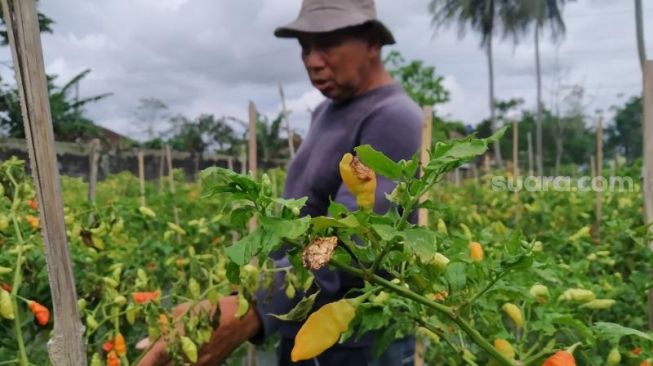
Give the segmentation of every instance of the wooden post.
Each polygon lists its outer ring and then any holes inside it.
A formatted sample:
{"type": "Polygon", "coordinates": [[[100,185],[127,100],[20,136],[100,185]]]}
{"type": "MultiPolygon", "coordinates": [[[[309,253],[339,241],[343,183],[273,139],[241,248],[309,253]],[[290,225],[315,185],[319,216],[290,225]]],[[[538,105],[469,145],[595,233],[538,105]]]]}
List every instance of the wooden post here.
{"type": "Polygon", "coordinates": [[[519,176],[519,165],[518,152],[519,136],[518,123],[517,119],[514,119],[513,122],[513,172],[513,179],[517,180],[519,176]]]}
{"type": "MultiPolygon", "coordinates": [[[[647,60],[644,65],[643,126],[643,141],[644,145],[643,152],[643,187],[644,201],[645,223],[649,224],[648,238],[650,250],[653,250],[653,60],[647,60]]],[[[653,330],[653,288],[649,292],[649,329],[653,330]]]]}
{"type": "Polygon", "coordinates": [[[527,133],[527,138],[528,158],[528,172],[529,176],[533,176],[534,172],[533,168],[534,166],[533,152],[532,139],[532,132],[527,133]]]}
{"type": "Polygon", "coordinates": [[[230,155],[228,158],[227,156],[227,167],[228,169],[233,171],[234,169],[233,163],[233,159],[230,155]]]}
{"type": "MultiPolygon", "coordinates": [[[[256,178],[257,174],[257,111],[254,103],[250,101],[249,106],[249,117],[248,150],[248,158],[249,172],[254,179],[256,178]]],[[[246,364],[248,366],[256,366],[256,346],[249,342],[247,347],[246,364]]],[[[248,224],[249,232],[256,230],[257,222],[255,218],[252,218],[248,224]]],[[[255,259],[253,264],[257,264],[255,259]]]]}
{"type": "Polygon", "coordinates": [[[602,191],[604,188],[602,184],[603,172],[603,116],[599,115],[597,120],[596,143],[596,177],[598,181],[597,183],[599,188],[596,192],[596,204],[595,202],[596,210],[596,238],[600,240],[601,236],[602,203],[602,191]]]}
{"type": "Polygon", "coordinates": [[[146,206],[145,188],[145,184],[144,161],[144,154],[142,150],[141,150],[139,151],[138,152],[138,168],[139,172],[140,190],[140,205],[142,206],[146,206]]]}
{"type": "MultiPolygon", "coordinates": [[[[423,107],[423,119],[422,142],[420,160],[420,164],[422,168],[420,173],[422,173],[423,168],[429,161],[429,153],[431,148],[432,140],[433,108],[431,107],[423,107]]],[[[425,364],[424,358],[426,353],[426,345],[423,341],[419,340],[415,343],[414,360],[414,366],[424,366],[425,364]]],[[[428,226],[428,210],[424,208],[419,208],[418,213],[418,225],[424,227],[428,226]]],[[[426,200],[428,196],[424,195],[420,200],[422,202],[426,200]]]]}
{"type": "MultiPolygon", "coordinates": [[[[169,184],[169,188],[174,198],[176,192],[175,185],[173,170],[172,156],[170,146],[166,144],[165,149],[168,172],[169,184]]],[[[173,212],[175,224],[179,225],[180,223],[178,209],[176,205],[177,204],[173,204],[173,212]]],[[[177,234],[178,241],[180,241],[180,237],[177,234]]]]}
{"type": "MultiPolygon", "coordinates": [[[[432,107],[424,107],[423,112],[424,120],[422,134],[422,145],[421,149],[420,162],[422,167],[428,163],[429,159],[429,152],[431,148],[432,140],[433,111],[432,107]]],[[[418,224],[421,226],[427,226],[428,222],[428,210],[424,208],[420,208],[418,212],[418,224]]],[[[422,203],[428,198],[424,195],[421,199],[422,203]]]]}
{"type": "Polygon", "coordinates": [[[595,158],[592,154],[590,157],[590,167],[591,177],[594,178],[596,177],[596,171],[595,158]]]}
{"type": "Polygon", "coordinates": [[[164,181],[165,163],[165,147],[163,146],[162,145],[160,153],[159,180],[159,191],[163,193],[164,186],[163,179],[164,181]]]}
{"type": "Polygon", "coordinates": [[[240,152],[241,173],[243,175],[247,174],[247,156],[246,149],[245,145],[241,145],[240,152]]]}
{"type": "Polygon", "coordinates": [[[88,200],[91,205],[95,204],[96,198],[96,188],[98,173],[98,169],[99,155],[98,151],[100,148],[100,141],[97,139],[92,139],[89,144],[89,177],[88,196],[88,200]]]}
{"type": "Polygon", "coordinates": [[[86,365],[86,353],[82,335],[83,329],[78,312],[76,290],[71,261],[67,242],[59,173],[54,144],[54,138],[48,93],[35,0],[2,0],[6,29],[11,48],[28,148],[33,175],[41,208],[39,212],[45,248],[45,255],[53,308],[54,327],[48,343],[48,352],[51,363],[55,366],[86,365]]]}
{"type": "Polygon", "coordinates": [[[282,103],[282,110],[283,116],[285,120],[286,125],[286,129],[288,137],[288,144],[290,159],[293,159],[295,155],[294,143],[293,138],[293,134],[291,130],[289,119],[289,115],[286,106],[285,96],[282,85],[279,81],[279,90],[282,103]]]}
{"type": "Polygon", "coordinates": [[[455,168],[454,173],[454,182],[456,187],[460,187],[461,183],[461,179],[460,170],[459,168],[455,168]]]}

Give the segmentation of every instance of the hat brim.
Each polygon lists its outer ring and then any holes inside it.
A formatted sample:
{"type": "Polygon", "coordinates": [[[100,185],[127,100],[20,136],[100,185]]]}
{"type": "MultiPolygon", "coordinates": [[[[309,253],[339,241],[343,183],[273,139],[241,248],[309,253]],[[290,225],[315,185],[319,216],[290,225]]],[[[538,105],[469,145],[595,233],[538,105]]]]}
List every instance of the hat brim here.
{"type": "Polygon", "coordinates": [[[344,29],[363,25],[370,23],[379,34],[382,45],[391,45],[396,43],[394,36],[388,28],[381,22],[377,20],[372,20],[362,17],[356,19],[357,15],[353,14],[347,19],[341,19],[334,21],[332,17],[329,21],[324,21],[325,18],[318,18],[309,23],[303,17],[285,26],[275,29],[274,36],[281,38],[296,38],[303,34],[316,34],[336,32],[344,29]]]}

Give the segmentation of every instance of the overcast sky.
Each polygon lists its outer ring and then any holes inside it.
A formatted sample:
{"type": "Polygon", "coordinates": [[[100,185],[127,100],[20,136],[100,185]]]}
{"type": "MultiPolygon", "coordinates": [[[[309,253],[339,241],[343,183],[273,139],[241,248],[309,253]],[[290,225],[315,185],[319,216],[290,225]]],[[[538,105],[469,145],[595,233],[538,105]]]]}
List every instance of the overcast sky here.
{"type": "MultiPolygon", "coordinates": [[[[273,38],[272,29],[295,19],[302,0],[40,0],[40,10],[54,20],[53,34],[43,35],[46,72],[58,75],[60,84],[88,67],[93,70],[80,86],[81,97],[110,92],[112,96],[87,108],[87,114],[99,124],[130,136],[144,138],[145,127],[135,123],[134,115],[141,98],[158,98],[168,105],[170,113],[180,113],[193,117],[205,113],[246,118],[248,100],[254,101],[261,112],[271,117],[277,114],[281,107],[277,86],[280,81],[285,88],[293,128],[305,134],[309,117],[307,110],[316,106],[323,98],[310,86],[302,66],[296,41],[273,38]]],[[[542,46],[545,102],[550,106],[555,82],[584,85],[590,95],[588,112],[622,103],[628,97],[641,92],[641,73],[638,65],[632,0],[579,0],[564,7],[568,35],[557,45],[545,38],[542,46]]],[[[439,113],[474,125],[488,116],[486,59],[476,34],[469,32],[461,40],[456,28],[434,32],[430,24],[426,0],[377,0],[379,16],[394,33],[398,43],[385,51],[399,50],[407,60],[418,59],[435,66],[451,93],[451,102],[437,107],[439,113]]],[[[496,91],[498,100],[516,97],[524,98],[529,109],[535,105],[534,47],[530,37],[517,46],[510,41],[495,40],[496,91]]],[[[653,55],[653,1],[646,0],[644,18],[649,55],[653,55]]],[[[3,47],[0,51],[0,60],[7,61],[11,58],[8,49],[3,47]]],[[[3,66],[1,73],[6,81],[10,70],[3,66]]],[[[163,121],[157,128],[165,128],[163,121]]]]}

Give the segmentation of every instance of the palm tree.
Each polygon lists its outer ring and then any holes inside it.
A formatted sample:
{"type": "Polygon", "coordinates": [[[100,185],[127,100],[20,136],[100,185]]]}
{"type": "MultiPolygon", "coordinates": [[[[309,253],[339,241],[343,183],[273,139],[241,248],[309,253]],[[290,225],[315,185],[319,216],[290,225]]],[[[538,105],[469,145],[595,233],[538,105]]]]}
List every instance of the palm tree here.
{"type": "MultiPolygon", "coordinates": [[[[491,130],[496,132],[496,124],[494,78],[493,51],[492,45],[493,37],[500,25],[503,29],[505,35],[509,34],[515,27],[509,24],[516,21],[517,10],[519,1],[515,0],[430,0],[429,9],[432,16],[432,23],[435,27],[448,26],[457,23],[462,37],[468,27],[480,33],[482,37],[480,46],[485,48],[487,56],[489,79],[489,102],[491,117],[491,130]]],[[[503,165],[499,143],[493,143],[494,155],[498,164],[503,165]]]]}
{"type": "Polygon", "coordinates": [[[566,0],[530,0],[521,2],[521,7],[515,23],[511,23],[513,27],[512,34],[518,34],[527,30],[530,24],[534,24],[535,58],[536,65],[537,97],[536,132],[536,166],[537,174],[541,176],[543,174],[542,145],[542,121],[543,113],[542,90],[540,47],[540,35],[545,26],[549,25],[552,36],[554,40],[564,35],[566,30],[565,24],[562,15],[562,9],[566,0]]]}

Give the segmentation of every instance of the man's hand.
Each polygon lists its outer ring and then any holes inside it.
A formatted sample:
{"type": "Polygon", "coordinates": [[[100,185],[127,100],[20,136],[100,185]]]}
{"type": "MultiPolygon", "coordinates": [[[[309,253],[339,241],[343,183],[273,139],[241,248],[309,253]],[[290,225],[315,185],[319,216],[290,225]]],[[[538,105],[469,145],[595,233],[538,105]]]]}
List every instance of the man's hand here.
{"type": "MultiPolygon", "coordinates": [[[[214,330],[210,341],[202,346],[199,351],[198,366],[209,366],[221,364],[235,349],[258,333],[261,323],[252,306],[241,319],[235,317],[238,306],[237,296],[230,296],[219,300],[220,312],[220,325],[214,330]]],[[[165,366],[170,364],[170,359],[165,350],[165,343],[160,338],[140,362],[137,366],[165,366]]],[[[192,311],[209,310],[211,318],[215,311],[215,306],[211,305],[207,300],[198,304],[192,311]]],[[[190,304],[183,304],[176,307],[173,311],[173,315],[176,319],[187,312],[190,304]]],[[[177,328],[178,332],[183,332],[183,324],[179,323],[177,328]]]]}

